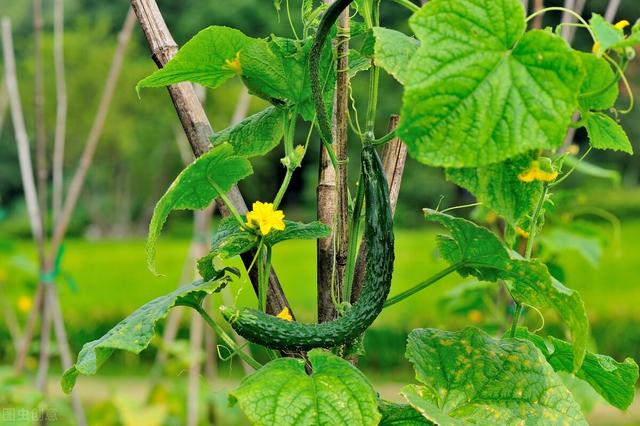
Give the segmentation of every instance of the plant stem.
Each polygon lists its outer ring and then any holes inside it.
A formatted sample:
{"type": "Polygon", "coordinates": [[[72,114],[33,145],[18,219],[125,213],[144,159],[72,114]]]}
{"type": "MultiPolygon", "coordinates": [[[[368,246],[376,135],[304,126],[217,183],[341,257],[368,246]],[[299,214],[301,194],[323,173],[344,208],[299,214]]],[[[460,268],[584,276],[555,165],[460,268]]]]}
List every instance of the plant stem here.
{"type": "Polygon", "coordinates": [[[373,140],[372,143],[374,145],[382,145],[392,140],[396,137],[396,132],[394,128],[393,130],[388,133],[380,138],[373,140]]]}
{"type": "Polygon", "coordinates": [[[527,260],[531,259],[535,238],[537,229],[537,225],[538,219],[543,207],[546,196],[548,192],[548,185],[544,183],[543,191],[537,204],[532,217],[531,224],[529,232],[529,236],[526,247],[525,256],[527,260]]]}
{"type": "Polygon", "coordinates": [[[403,300],[428,287],[455,271],[464,266],[464,263],[456,263],[432,276],[428,278],[422,282],[411,288],[397,295],[387,299],[384,305],[384,308],[391,306],[403,300]]]}
{"type": "Polygon", "coordinates": [[[562,7],[547,7],[533,13],[526,18],[527,23],[532,19],[547,12],[552,11],[561,11],[569,14],[573,16],[585,26],[589,32],[593,40],[596,41],[595,35],[589,26],[589,25],[580,15],[573,11],[569,9],[562,7]]]}
{"type": "Polygon", "coordinates": [[[364,186],[362,178],[361,178],[358,186],[350,224],[348,241],[349,241],[347,265],[346,266],[346,280],[342,297],[343,301],[350,302],[352,293],[354,278],[356,262],[358,251],[358,239],[360,231],[361,217],[362,209],[364,202],[364,186]]]}
{"type": "Polygon", "coordinates": [[[236,354],[244,361],[252,367],[258,369],[262,367],[262,365],[247,353],[241,350],[234,341],[209,315],[202,306],[196,305],[188,305],[197,311],[214,331],[233,351],[236,354]]]}
{"type": "Polygon", "coordinates": [[[420,7],[408,0],[392,0],[396,3],[404,7],[414,13],[420,10],[420,7]]]}
{"type": "Polygon", "coordinates": [[[276,195],[273,202],[274,210],[278,208],[290,183],[293,174],[293,170],[287,166],[285,176],[277,194],[276,195]]]}
{"type": "Polygon", "coordinates": [[[510,332],[510,337],[514,339],[516,332],[517,328],[520,317],[523,310],[523,307],[521,303],[516,301],[516,305],[512,324],[510,332]]]}
{"type": "Polygon", "coordinates": [[[377,105],[378,92],[379,76],[379,68],[376,66],[372,66],[371,70],[369,88],[369,100],[367,110],[366,122],[365,129],[365,137],[369,137],[373,139],[374,130],[377,105]]]}

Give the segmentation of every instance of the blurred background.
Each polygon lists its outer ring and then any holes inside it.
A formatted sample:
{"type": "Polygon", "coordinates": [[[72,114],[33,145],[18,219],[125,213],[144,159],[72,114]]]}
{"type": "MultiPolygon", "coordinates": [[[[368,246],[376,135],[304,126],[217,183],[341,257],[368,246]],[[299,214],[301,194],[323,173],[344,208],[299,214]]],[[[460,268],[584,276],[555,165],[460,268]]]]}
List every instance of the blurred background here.
{"type": "MultiPolygon", "coordinates": [[[[165,276],[156,278],[145,267],[144,241],[153,206],[182,168],[186,140],[165,89],[145,89],[138,98],[134,88],[137,81],[156,70],[141,32],[136,24],[93,163],[67,235],[58,288],[72,352],[76,354],[86,342],[99,337],[140,305],[175,288],[180,283],[192,236],[193,214],[179,211],[170,217],[158,248],[158,270],[165,276]]],[[[626,357],[640,358],[640,278],[640,155],[594,151],[587,157],[588,165],[568,179],[555,195],[556,207],[548,212],[547,225],[541,239],[540,255],[551,265],[554,275],[582,294],[592,321],[593,349],[622,361],[626,357]]],[[[10,113],[0,100],[0,363],[0,407],[39,406],[43,397],[30,386],[37,364],[38,340],[34,338],[24,378],[14,378],[11,367],[15,353],[15,332],[24,325],[38,284],[37,259],[27,216],[10,113]]],[[[499,289],[492,285],[471,285],[452,275],[412,300],[385,310],[365,339],[366,354],[359,363],[385,397],[393,399],[402,384],[412,380],[412,372],[403,355],[406,335],[414,327],[460,328],[470,323],[498,332],[505,307],[495,305],[499,289]]],[[[139,356],[115,354],[98,376],[80,380],[78,387],[92,425],[183,424],[186,369],[193,357],[204,356],[189,350],[189,324],[184,320],[171,347],[164,347],[169,359],[159,380],[150,381],[160,342],[139,356]]],[[[65,165],[65,184],[71,179],[91,127],[128,7],[127,1],[65,0],[64,40],[68,110],[65,165]]],[[[448,207],[471,202],[470,196],[445,180],[441,169],[428,168],[408,159],[396,216],[397,258],[392,294],[409,287],[443,268],[444,262],[437,257],[434,238],[439,230],[423,223],[421,208],[438,206],[448,207]]],[[[168,26],[180,46],[207,25],[228,25],[257,38],[272,34],[292,36],[284,9],[278,15],[272,1],[238,0],[231,2],[157,0],[168,26]]],[[[301,321],[315,320],[315,243],[293,242],[277,246],[274,263],[287,294],[301,321]]],[[[34,140],[34,50],[32,1],[0,0],[0,15],[12,19],[18,80],[28,135],[34,140]]],[[[217,424],[243,424],[239,413],[227,407],[225,391],[236,385],[243,372],[237,361],[218,361],[215,381],[202,383],[202,424],[213,418],[217,424]]],[[[315,139],[282,204],[288,219],[314,220],[319,142],[315,139]]],[[[44,128],[49,151],[54,139],[56,112],[53,54],[53,1],[43,0],[44,128]]],[[[273,198],[285,171],[278,161],[283,155],[279,147],[266,157],[252,161],[256,174],[239,185],[248,202],[273,198]]],[[[241,96],[241,82],[234,80],[206,94],[206,110],[215,131],[227,128],[241,96]]],[[[640,424],[640,406],[636,402],[626,415],[607,407],[587,395],[581,402],[593,409],[590,419],[594,424],[640,424]]],[[[379,134],[384,134],[389,116],[400,111],[402,88],[382,72],[378,118],[379,134]]],[[[54,343],[49,390],[61,424],[72,420],[67,401],[57,386],[61,371],[54,343]]],[[[389,2],[383,3],[382,24],[408,32],[407,11],[389,2]]],[[[640,148],[640,107],[620,118],[637,152],[640,148]]],[[[638,0],[622,0],[615,21],[626,19],[633,23],[640,17],[638,0]]],[[[245,277],[232,288],[232,294],[241,304],[253,304],[254,297],[245,277]]],[[[640,60],[628,67],[627,77],[637,99],[640,95],[640,60]]],[[[587,0],[583,16],[604,12],[609,1],[587,0]]],[[[366,72],[353,81],[354,98],[366,100],[366,72]]],[[[577,30],[574,47],[589,51],[592,46],[584,31],[577,30]]],[[[562,336],[563,331],[552,314],[546,316],[545,331],[562,336]]],[[[249,114],[266,107],[262,100],[250,98],[249,114]]],[[[532,310],[525,319],[535,329],[540,323],[540,317],[532,310]]],[[[491,215],[476,209],[474,218],[492,225],[491,215]]],[[[574,143],[584,149],[587,135],[578,130],[574,143]]],[[[546,14],[544,25],[557,24],[558,14],[546,14]]],[[[302,124],[296,137],[302,144],[308,128],[302,124]]],[[[299,14],[299,0],[292,0],[293,21],[299,14]]],[[[351,161],[352,177],[357,175],[358,161],[351,161]]],[[[622,87],[621,105],[630,102],[622,87]]],[[[357,144],[353,144],[352,158],[357,158],[357,144]]],[[[564,3],[547,1],[547,7],[564,3]]]]}

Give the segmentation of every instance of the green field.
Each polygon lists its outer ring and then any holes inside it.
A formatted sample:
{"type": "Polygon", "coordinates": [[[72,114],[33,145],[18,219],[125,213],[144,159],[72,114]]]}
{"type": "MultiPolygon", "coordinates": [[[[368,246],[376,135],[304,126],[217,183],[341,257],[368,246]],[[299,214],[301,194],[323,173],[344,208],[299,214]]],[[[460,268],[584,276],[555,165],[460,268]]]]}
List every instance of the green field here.
{"type": "MultiPolygon", "coordinates": [[[[80,240],[67,242],[62,268],[71,274],[77,284],[77,290],[62,284],[60,288],[65,317],[70,329],[81,327],[88,322],[115,322],[127,315],[145,302],[169,291],[177,285],[190,241],[164,238],[158,248],[158,271],[165,276],[155,277],[145,267],[144,239],[93,242],[80,240]]],[[[621,241],[606,248],[599,268],[595,269],[579,256],[570,252],[561,259],[566,271],[566,285],[580,291],[593,321],[608,320],[640,320],[637,267],[640,263],[640,222],[628,222],[622,226],[621,241]]],[[[299,318],[304,321],[312,321],[315,315],[315,243],[310,241],[291,241],[279,245],[274,253],[274,264],[287,295],[299,318]]],[[[391,295],[404,290],[445,267],[445,263],[437,257],[434,238],[439,230],[432,228],[424,228],[411,231],[397,230],[396,266],[391,295]]],[[[457,275],[452,275],[407,301],[385,310],[375,324],[379,327],[391,327],[405,330],[417,327],[442,325],[435,308],[438,297],[463,280],[457,275]]],[[[34,278],[24,274],[9,277],[7,287],[14,301],[21,295],[31,295],[34,278]],[[24,284],[25,279],[32,282],[29,286],[24,284]]],[[[232,287],[232,294],[237,295],[239,304],[255,304],[255,298],[246,278],[241,278],[232,287]]],[[[32,257],[33,251],[30,243],[20,243],[16,252],[32,257]]]]}

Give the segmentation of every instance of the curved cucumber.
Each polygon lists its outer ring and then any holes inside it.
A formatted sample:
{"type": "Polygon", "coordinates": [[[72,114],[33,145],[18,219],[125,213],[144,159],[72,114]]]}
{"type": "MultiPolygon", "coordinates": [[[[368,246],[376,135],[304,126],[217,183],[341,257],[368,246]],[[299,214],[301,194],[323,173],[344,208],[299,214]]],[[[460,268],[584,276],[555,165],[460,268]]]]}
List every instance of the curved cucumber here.
{"type": "Polygon", "coordinates": [[[359,336],[368,328],[381,312],[385,301],[389,293],[393,269],[394,249],[393,223],[386,180],[381,162],[374,148],[368,145],[362,151],[362,165],[363,181],[366,199],[366,207],[364,236],[367,246],[364,285],[360,297],[342,317],[329,322],[318,324],[308,324],[287,321],[250,308],[241,308],[221,307],[222,314],[238,334],[250,341],[273,349],[284,350],[307,350],[318,347],[329,348],[350,342],[359,336]]]}

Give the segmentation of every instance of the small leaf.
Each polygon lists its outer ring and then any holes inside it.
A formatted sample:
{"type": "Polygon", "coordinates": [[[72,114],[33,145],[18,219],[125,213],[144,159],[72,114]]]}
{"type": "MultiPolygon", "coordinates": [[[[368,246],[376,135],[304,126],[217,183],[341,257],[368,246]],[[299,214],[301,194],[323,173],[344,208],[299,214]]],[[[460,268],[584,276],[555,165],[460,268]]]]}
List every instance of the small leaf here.
{"type": "Polygon", "coordinates": [[[491,281],[504,280],[515,300],[535,307],[554,309],[567,325],[573,338],[575,354],[574,361],[574,372],[579,369],[586,351],[589,323],[584,304],[579,293],[566,287],[550,275],[545,265],[535,260],[530,261],[524,260],[518,254],[511,251],[490,231],[464,219],[454,217],[431,210],[425,209],[426,220],[438,222],[448,229],[451,236],[439,235],[437,241],[441,254],[449,263],[462,265],[457,271],[464,277],[470,275],[482,281],[491,281]]]}
{"type": "Polygon", "coordinates": [[[236,156],[233,152],[233,148],[228,144],[222,144],[212,149],[197,159],[180,173],[163,196],[156,205],[150,224],[146,247],[147,257],[147,264],[150,270],[155,273],[155,262],[156,244],[164,224],[171,211],[178,209],[205,209],[219,194],[218,190],[225,192],[229,191],[234,184],[252,173],[251,165],[246,158],[236,156]]]}
{"type": "Polygon", "coordinates": [[[496,340],[477,328],[467,328],[459,332],[450,332],[432,329],[416,329],[409,335],[406,356],[413,365],[416,373],[416,379],[425,386],[406,386],[402,393],[409,403],[428,419],[440,425],[464,425],[471,424],[494,425],[507,425],[518,424],[526,419],[527,425],[541,425],[560,424],[583,425],[587,424],[575,400],[540,352],[531,342],[515,339],[496,340]]]}
{"type": "Polygon", "coordinates": [[[605,20],[602,16],[596,13],[593,13],[591,19],[589,20],[589,24],[595,36],[599,48],[594,53],[600,57],[607,50],[623,42],[624,38],[624,30],[617,28],[609,22],[605,20]]]}
{"type": "Polygon", "coordinates": [[[518,179],[519,175],[528,168],[533,157],[527,154],[499,163],[477,168],[446,169],[446,175],[447,179],[466,189],[478,199],[483,205],[504,218],[514,228],[522,225],[531,213],[542,193],[542,181],[523,182],[518,179]]]}
{"type": "Polygon", "coordinates": [[[598,149],[606,149],[625,152],[629,154],[633,154],[633,149],[629,139],[623,128],[610,117],[602,113],[590,113],[586,119],[586,128],[591,146],[598,149]]]}
{"type": "Polygon", "coordinates": [[[561,146],[577,105],[577,93],[582,83],[583,71],[579,59],[563,39],[549,32],[536,30],[525,33],[524,10],[519,0],[432,0],[412,16],[410,24],[421,44],[409,64],[405,76],[405,88],[399,133],[414,158],[427,165],[450,167],[475,167],[499,162],[535,149],[553,149],[561,146]]]}
{"type": "Polygon", "coordinates": [[[580,89],[580,93],[578,99],[581,109],[587,111],[592,109],[597,110],[605,110],[613,107],[619,94],[618,79],[611,68],[607,61],[592,54],[581,52],[576,52],[581,61],[586,72],[584,80],[580,89]]]}
{"type": "Polygon", "coordinates": [[[224,271],[216,279],[209,281],[198,281],[182,287],[167,295],[159,297],[144,305],[118,324],[98,340],[85,344],[79,354],[75,365],[65,372],[62,379],[62,388],[66,393],[70,393],[74,386],[78,375],[95,375],[97,371],[112,354],[116,350],[123,350],[138,354],[148,347],[155,332],[155,324],[165,317],[171,308],[189,301],[199,302],[204,295],[220,291],[229,282],[229,278],[224,271]]]}
{"type": "Polygon", "coordinates": [[[363,55],[358,51],[350,48],[349,53],[349,77],[350,79],[356,76],[360,72],[366,71],[371,68],[371,59],[363,55]]]}
{"type": "Polygon", "coordinates": [[[382,419],[379,426],[412,426],[433,425],[433,423],[425,419],[420,412],[416,411],[411,405],[397,404],[385,401],[380,401],[379,408],[382,415],[382,419]]]}
{"type": "Polygon", "coordinates": [[[161,87],[185,81],[189,81],[213,88],[217,88],[225,81],[236,75],[236,70],[230,64],[237,58],[240,51],[255,40],[234,29],[222,26],[212,26],[202,30],[189,40],[165,66],[139,82],[136,87],[137,90],[146,87],[161,87]]]}
{"type": "MultiPolygon", "coordinates": [[[[639,371],[638,366],[633,359],[628,358],[621,363],[608,356],[587,352],[584,362],[575,375],[579,378],[589,383],[593,388],[597,392],[611,404],[624,411],[633,403],[635,394],[635,387],[639,377],[639,371]]],[[[572,372],[573,360],[573,349],[571,344],[562,340],[552,337],[547,341],[523,328],[518,328],[517,337],[532,341],[541,351],[555,371],[572,372]]]]}
{"type": "Polygon", "coordinates": [[[283,241],[290,240],[313,240],[327,237],[331,235],[331,228],[320,222],[316,221],[309,223],[304,223],[289,221],[285,220],[285,229],[281,231],[274,230],[265,237],[265,243],[272,246],[283,241]]]}
{"type": "Polygon", "coordinates": [[[260,156],[264,155],[276,147],[282,138],[283,134],[284,118],[285,110],[272,106],[243,120],[235,125],[228,128],[218,133],[214,133],[210,138],[212,145],[216,146],[226,142],[232,146],[236,155],[249,158],[255,156],[260,156]]]}
{"type": "Polygon", "coordinates": [[[386,71],[402,84],[405,84],[405,76],[408,70],[407,65],[417,50],[420,45],[419,41],[400,32],[382,27],[374,27],[373,32],[375,37],[374,58],[375,63],[386,71]]]}
{"type": "Polygon", "coordinates": [[[308,353],[312,374],[306,374],[304,360],[289,358],[281,358],[270,362],[255,373],[242,381],[239,388],[230,394],[231,402],[237,402],[251,423],[257,425],[371,425],[378,424],[381,417],[377,407],[376,394],[365,376],[348,362],[326,351],[315,349],[308,353]]]}

